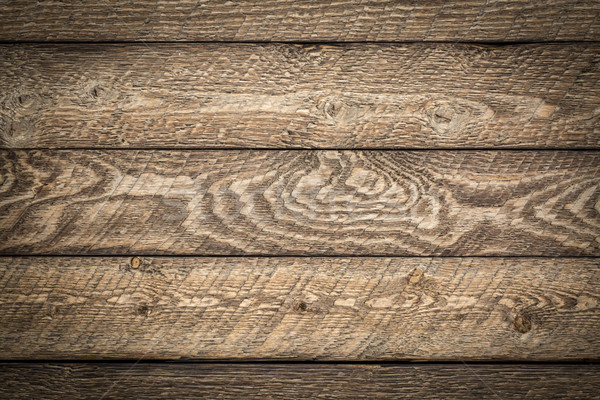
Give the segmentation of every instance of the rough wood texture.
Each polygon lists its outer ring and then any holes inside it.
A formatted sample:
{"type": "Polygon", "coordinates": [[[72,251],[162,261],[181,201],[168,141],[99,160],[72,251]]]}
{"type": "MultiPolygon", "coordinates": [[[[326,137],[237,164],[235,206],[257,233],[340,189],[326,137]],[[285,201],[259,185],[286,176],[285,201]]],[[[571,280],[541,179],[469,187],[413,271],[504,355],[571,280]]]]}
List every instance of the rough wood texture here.
{"type": "Polygon", "coordinates": [[[33,151],[0,151],[0,172],[3,182],[0,194],[0,254],[98,254],[121,255],[149,254],[240,255],[290,254],[313,255],[455,255],[563,256],[600,255],[600,152],[516,151],[190,151],[33,151]]]}
{"type": "Polygon", "coordinates": [[[596,365],[434,365],[361,365],[267,364],[142,364],[133,365],[129,364],[0,364],[0,397],[8,399],[99,399],[162,399],[166,398],[189,399],[203,398],[276,399],[367,399],[381,398],[438,399],[565,399],[569,398],[586,399],[597,398],[600,391],[600,368],[596,365]]]}
{"type": "Polygon", "coordinates": [[[538,258],[221,258],[0,258],[0,358],[5,359],[139,359],[175,359],[180,358],[225,359],[376,360],[393,359],[464,360],[570,360],[597,359],[600,352],[600,260],[587,258],[560,259],[538,258]]]}
{"type": "Polygon", "coordinates": [[[583,0],[470,0],[452,1],[438,0],[423,2],[408,0],[395,1],[307,0],[212,2],[189,0],[97,1],[36,1],[18,0],[0,2],[0,40],[33,40],[38,41],[71,40],[104,41],[108,40],[225,41],[510,41],[598,40],[600,36],[600,6],[597,1],[583,0]]]}
{"type": "Polygon", "coordinates": [[[150,45],[0,46],[0,146],[7,148],[118,147],[157,148],[191,147],[252,148],[600,148],[600,44],[489,46],[446,44],[312,46],[292,45],[197,44],[187,45],[150,45]]]}

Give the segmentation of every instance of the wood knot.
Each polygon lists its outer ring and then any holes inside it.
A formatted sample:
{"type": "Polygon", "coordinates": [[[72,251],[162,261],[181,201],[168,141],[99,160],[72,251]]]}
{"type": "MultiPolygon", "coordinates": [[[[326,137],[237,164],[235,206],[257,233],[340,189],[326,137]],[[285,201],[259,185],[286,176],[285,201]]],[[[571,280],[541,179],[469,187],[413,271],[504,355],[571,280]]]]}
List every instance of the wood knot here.
{"type": "Polygon", "coordinates": [[[424,275],[424,271],[420,268],[416,268],[409,273],[408,278],[410,284],[416,284],[422,281],[424,275]]]}
{"type": "Polygon", "coordinates": [[[335,119],[336,117],[342,109],[343,105],[339,102],[330,102],[332,103],[327,103],[324,107],[324,111],[325,115],[331,118],[335,119]]]}
{"type": "Polygon", "coordinates": [[[437,100],[427,102],[424,106],[424,113],[427,124],[437,133],[446,135],[460,132],[468,123],[477,120],[485,120],[493,117],[493,112],[487,106],[462,99],[456,99],[452,100],[437,100]]]}
{"type": "Polygon", "coordinates": [[[130,265],[132,269],[137,269],[141,266],[143,262],[142,258],[135,256],[137,257],[133,257],[130,261],[130,265]]]}
{"type": "Polygon", "coordinates": [[[100,82],[96,80],[89,80],[91,81],[86,81],[81,84],[81,91],[79,95],[80,99],[84,102],[88,104],[100,103],[103,102],[108,101],[117,97],[117,91],[113,89],[113,86],[111,82],[100,82]]]}
{"type": "Polygon", "coordinates": [[[295,310],[302,313],[307,311],[308,309],[308,307],[306,303],[302,301],[299,301],[294,307],[295,310]]]}
{"type": "Polygon", "coordinates": [[[44,98],[40,94],[31,92],[18,91],[7,97],[3,106],[6,111],[12,111],[17,116],[25,116],[33,114],[39,111],[42,107],[44,103],[44,98]]]}
{"type": "Polygon", "coordinates": [[[145,316],[149,315],[149,307],[145,304],[140,304],[136,306],[135,311],[136,314],[141,316],[145,316]]]}
{"type": "Polygon", "coordinates": [[[37,129],[37,121],[31,117],[26,117],[13,119],[0,116],[0,145],[9,148],[16,148],[26,146],[31,143],[31,138],[37,129]]]}
{"type": "Polygon", "coordinates": [[[60,314],[60,309],[56,306],[51,306],[47,313],[47,317],[50,319],[52,319],[58,315],[60,314]]]}
{"type": "Polygon", "coordinates": [[[135,257],[131,258],[128,264],[123,268],[127,271],[130,271],[134,270],[140,273],[144,274],[153,275],[156,277],[166,277],[165,273],[161,269],[160,264],[155,263],[150,259],[145,259],[136,255],[135,257]]]}
{"type": "Polygon", "coordinates": [[[523,314],[519,313],[515,318],[513,322],[513,326],[516,331],[523,334],[529,332],[533,326],[529,317],[523,314]]]}
{"type": "Polygon", "coordinates": [[[429,115],[428,115],[430,124],[436,132],[441,133],[455,132],[467,121],[470,116],[468,109],[457,104],[443,102],[438,104],[437,104],[429,110],[429,115]]]}
{"type": "Polygon", "coordinates": [[[303,45],[291,45],[273,44],[263,48],[266,54],[274,65],[279,65],[282,69],[290,71],[299,71],[301,67],[311,60],[314,56],[315,52],[309,46],[303,45]]]}
{"type": "Polygon", "coordinates": [[[98,86],[93,86],[90,90],[90,96],[93,98],[103,97],[105,95],[106,91],[102,87],[98,86]]]}
{"type": "Polygon", "coordinates": [[[41,95],[36,93],[20,91],[14,91],[16,92],[4,98],[0,105],[0,143],[6,147],[20,147],[30,144],[31,138],[35,133],[37,129],[37,122],[39,114],[45,103],[45,98],[41,95]]]}
{"type": "Polygon", "coordinates": [[[369,111],[370,107],[367,105],[363,105],[350,100],[342,99],[335,97],[329,97],[318,100],[317,104],[317,108],[326,119],[336,124],[346,124],[363,117],[369,111]]]}
{"type": "Polygon", "coordinates": [[[24,108],[31,108],[36,102],[36,101],[35,97],[29,94],[25,93],[17,96],[16,99],[19,106],[19,107],[24,108]]]}

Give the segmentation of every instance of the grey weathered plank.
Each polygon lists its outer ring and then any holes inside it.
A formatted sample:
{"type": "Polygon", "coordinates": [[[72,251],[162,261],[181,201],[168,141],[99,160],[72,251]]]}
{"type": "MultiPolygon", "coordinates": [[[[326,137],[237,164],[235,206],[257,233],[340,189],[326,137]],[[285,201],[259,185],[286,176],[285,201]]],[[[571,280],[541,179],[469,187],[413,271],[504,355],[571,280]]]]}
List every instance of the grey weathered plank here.
{"type": "Polygon", "coordinates": [[[200,2],[193,0],[144,0],[136,2],[111,0],[93,2],[68,0],[60,1],[36,1],[17,0],[0,2],[0,41],[31,40],[39,41],[70,40],[105,41],[109,40],[166,41],[214,40],[219,41],[512,41],[595,40],[600,39],[600,6],[597,1],[583,0],[487,0],[435,1],[419,2],[404,0],[391,2],[382,0],[354,1],[294,0],[226,2],[200,2]]]}
{"type": "Polygon", "coordinates": [[[597,359],[600,352],[600,260],[591,258],[304,258],[192,258],[124,258],[2,257],[0,263],[0,357],[4,359],[199,359],[401,360],[570,360],[597,359]]]}
{"type": "Polygon", "coordinates": [[[600,255],[600,152],[553,151],[149,151],[4,151],[0,151],[0,171],[3,181],[0,197],[0,254],[99,254],[122,255],[148,254],[241,255],[287,254],[308,255],[456,255],[559,256],[600,255]]]}
{"type": "Polygon", "coordinates": [[[191,147],[232,148],[600,148],[600,44],[489,46],[436,44],[313,46],[272,44],[266,45],[228,44],[0,46],[0,146],[7,148],[62,148],[66,147],[157,148],[191,147]]]}
{"type": "Polygon", "coordinates": [[[10,399],[87,399],[91,398],[118,399],[128,398],[145,399],[176,398],[180,399],[215,398],[263,399],[267,398],[288,399],[361,399],[388,398],[423,399],[565,399],[569,398],[586,399],[596,398],[600,392],[600,368],[596,365],[510,365],[460,364],[392,365],[239,364],[81,364],[0,364],[0,378],[4,383],[0,387],[0,397],[10,399]]]}

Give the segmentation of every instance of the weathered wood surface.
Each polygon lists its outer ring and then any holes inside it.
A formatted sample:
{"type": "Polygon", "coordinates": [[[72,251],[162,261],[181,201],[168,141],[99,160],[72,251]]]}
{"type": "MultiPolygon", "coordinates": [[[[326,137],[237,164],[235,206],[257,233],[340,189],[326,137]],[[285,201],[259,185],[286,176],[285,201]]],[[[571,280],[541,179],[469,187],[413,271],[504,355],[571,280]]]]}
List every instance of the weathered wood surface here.
{"type": "Polygon", "coordinates": [[[597,398],[600,391],[600,368],[596,365],[491,365],[479,364],[387,365],[241,364],[126,364],[0,364],[0,397],[8,399],[100,399],[162,399],[166,398],[189,399],[203,398],[276,399],[371,399],[377,398],[448,399],[588,399],[597,398]]]}
{"type": "Polygon", "coordinates": [[[131,255],[140,254],[247,255],[431,255],[448,256],[500,255],[517,256],[600,256],[600,152],[536,151],[158,151],[111,151],[21,150],[0,152],[0,172],[3,182],[0,194],[0,254],[32,254],[131,255]]]}
{"type": "Polygon", "coordinates": [[[76,147],[147,148],[202,147],[225,148],[600,148],[600,44],[489,46],[438,44],[313,46],[304,45],[192,44],[158,44],[150,45],[0,46],[0,146],[7,148],[69,148],[76,147]]]}
{"type": "Polygon", "coordinates": [[[600,6],[597,1],[583,0],[518,0],[498,1],[472,0],[450,1],[440,0],[421,2],[406,0],[397,1],[305,0],[222,2],[199,2],[194,0],[90,1],[36,1],[17,0],[0,2],[0,40],[8,41],[21,40],[46,41],[62,40],[101,41],[123,40],[150,41],[156,40],[173,41],[420,41],[517,41],[600,40],[600,6]]]}
{"type": "Polygon", "coordinates": [[[211,359],[383,360],[402,359],[445,360],[572,360],[597,359],[600,352],[600,260],[592,258],[309,258],[223,258],[124,258],[0,257],[0,358],[5,359],[211,359]]]}

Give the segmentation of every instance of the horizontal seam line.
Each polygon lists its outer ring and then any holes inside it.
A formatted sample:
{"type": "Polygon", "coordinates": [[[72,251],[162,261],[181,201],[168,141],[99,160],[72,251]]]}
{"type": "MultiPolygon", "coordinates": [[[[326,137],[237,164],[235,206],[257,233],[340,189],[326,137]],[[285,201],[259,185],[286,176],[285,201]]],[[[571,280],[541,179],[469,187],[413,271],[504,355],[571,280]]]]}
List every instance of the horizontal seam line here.
{"type": "MultiPolygon", "coordinates": [[[[324,365],[386,365],[409,366],[438,365],[453,365],[460,366],[464,363],[459,360],[434,360],[430,361],[424,360],[343,360],[283,360],[239,359],[188,359],[184,360],[166,359],[146,359],[136,364],[138,365],[149,364],[199,364],[263,365],[296,365],[301,364],[324,365]]],[[[581,359],[581,361],[575,360],[482,360],[465,361],[465,363],[473,365],[506,365],[510,366],[523,365],[600,365],[600,359],[595,359],[591,360],[581,359]]],[[[67,364],[123,364],[136,363],[137,359],[116,359],[112,360],[108,359],[95,360],[85,359],[30,359],[26,360],[0,360],[0,364],[42,364],[46,363],[67,364]]]]}
{"type": "MultiPolygon", "coordinates": [[[[367,360],[363,361],[357,360],[267,360],[240,359],[238,360],[230,359],[202,359],[190,360],[148,359],[137,363],[137,365],[151,364],[168,365],[174,365],[181,364],[185,365],[194,364],[200,365],[205,364],[255,365],[304,365],[308,364],[315,365],[380,365],[403,366],[445,365],[458,366],[464,365],[462,361],[444,360],[436,360],[432,361],[416,360],[412,361],[408,360],[367,360]]],[[[466,364],[477,365],[489,365],[506,366],[529,365],[600,365],[600,360],[596,359],[587,361],[583,358],[581,361],[543,360],[538,361],[528,360],[509,360],[481,360],[465,361],[466,364]]],[[[38,360],[0,360],[0,364],[45,364],[49,363],[58,364],[127,364],[134,363],[138,360],[132,359],[97,360],[75,359],[42,359],[38,360]]]]}
{"type": "Polygon", "coordinates": [[[553,40],[549,41],[541,40],[503,41],[497,41],[493,40],[487,41],[434,40],[428,41],[421,40],[359,41],[311,40],[292,40],[288,41],[276,40],[189,40],[185,41],[169,40],[159,41],[161,40],[101,40],[95,41],[74,39],[72,40],[57,40],[53,41],[35,40],[0,40],[0,44],[55,44],[59,45],[64,44],[91,44],[95,45],[112,44],[134,44],[138,45],[167,44],[275,44],[298,45],[357,45],[362,44],[366,45],[411,44],[470,45],[511,46],[524,45],[554,45],[577,44],[598,44],[600,41],[596,40],[553,40]]]}
{"type": "Polygon", "coordinates": [[[118,258],[137,257],[160,258],[397,258],[401,259],[412,258],[434,258],[438,259],[473,258],[487,259],[491,258],[532,259],[599,259],[600,256],[577,255],[555,256],[519,255],[465,255],[457,256],[451,255],[447,256],[431,255],[397,255],[381,254],[367,255],[345,254],[322,255],[318,254],[234,254],[230,255],[224,254],[192,254],[188,253],[182,254],[159,254],[137,253],[114,254],[36,254],[9,253],[5,254],[0,254],[0,258],[23,258],[27,257],[52,258],[118,258]]]}
{"type": "Polygon", "coordinates": [[[366,148],[328,147],[311,148],[301,147],[288,147],[284,148],[264,147],[257,148],[241,147],[124,147],[122,148],[116,147],[24,147],[12,148],[0,147],[1,151],[282,151],[357,151],[374,151],[389,152],[398,151],[415,152],[454,151],[460,152],[469,151],[519,151],[554,152],[558,151],[581,152],[596,152],[600,151],[600,147],[586,148],[512,148],[508,147],[504,148],[485,148],[473,147],[451,148],[430,148],[418,147],[378,148],[374,147],[366,148]]]}

